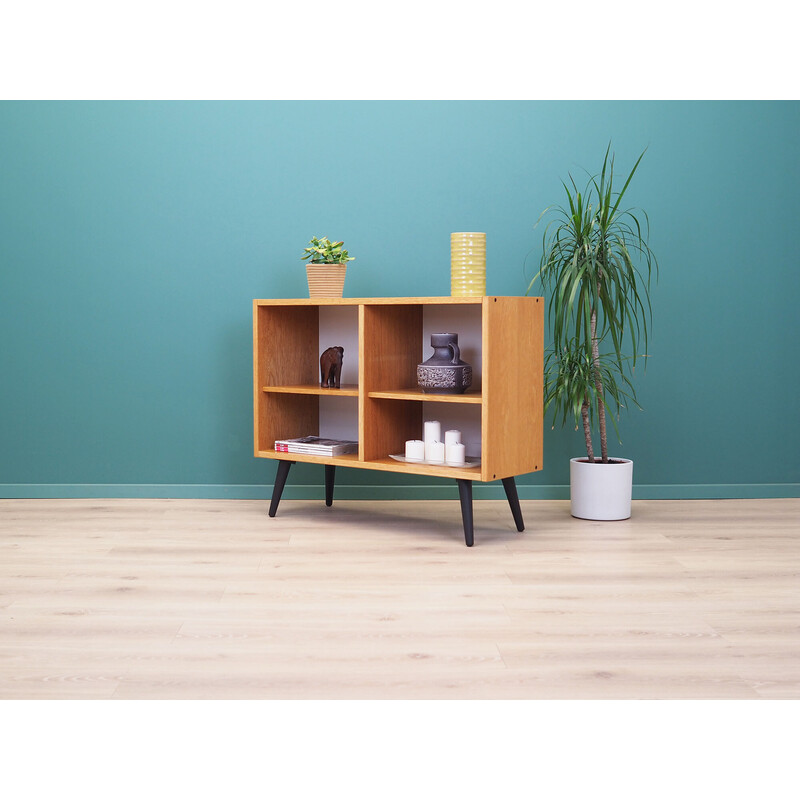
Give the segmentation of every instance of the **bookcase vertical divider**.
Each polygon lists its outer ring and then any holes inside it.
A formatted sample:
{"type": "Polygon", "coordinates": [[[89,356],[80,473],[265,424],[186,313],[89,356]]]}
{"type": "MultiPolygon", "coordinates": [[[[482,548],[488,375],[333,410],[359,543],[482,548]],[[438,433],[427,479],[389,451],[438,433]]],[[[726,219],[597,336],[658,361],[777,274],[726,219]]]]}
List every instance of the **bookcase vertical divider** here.
{"type": "Polygon", "coordinates": [[[359,365],[358,378],[359,393],[358,398],[358,449],[359,461],[365,461],[365,416],[366,412],[365,373],[366,349],[365,322],[365,305],[361,303],[358,307],[358,361],[359,365]]]}

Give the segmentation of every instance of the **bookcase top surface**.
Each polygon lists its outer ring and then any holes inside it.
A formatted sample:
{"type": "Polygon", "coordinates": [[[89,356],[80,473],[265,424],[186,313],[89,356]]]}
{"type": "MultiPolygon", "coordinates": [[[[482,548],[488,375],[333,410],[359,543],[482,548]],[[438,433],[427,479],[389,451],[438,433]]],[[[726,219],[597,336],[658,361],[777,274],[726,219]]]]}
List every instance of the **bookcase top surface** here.
{"type": "MultiPolygon", "coordinates": [[[[359,298],[295,298],[273,299],[256,299],[254,304],[267,306],[284,305],[310,306],[321,305],[345,306],[350,305],[436,305],[451,304],[455,305],[472,304],[481,305],[485,299],[492,298],[503,299],[498,296],[469,296],[461,297],[446,296],[442,297],[381,297],[359,298]]],[[[522,299],[531,300],[542,298],[526,297],[514,297],[518,300],[522,299]]]]}

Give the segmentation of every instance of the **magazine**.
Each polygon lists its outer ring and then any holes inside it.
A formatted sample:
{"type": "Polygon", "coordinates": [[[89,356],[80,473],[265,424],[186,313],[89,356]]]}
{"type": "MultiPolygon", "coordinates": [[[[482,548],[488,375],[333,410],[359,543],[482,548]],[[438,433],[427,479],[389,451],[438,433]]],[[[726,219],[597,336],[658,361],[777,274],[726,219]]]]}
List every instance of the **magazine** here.
{"type": "Polygon", "coordinates": [[[358,452],[358,442],[349,440],[339,440],[323,438],[316,436],[307,436],[298,438],[275,441],[275,448],[277,452],[300,453],[314,455],[335,456],[358,452]]]}

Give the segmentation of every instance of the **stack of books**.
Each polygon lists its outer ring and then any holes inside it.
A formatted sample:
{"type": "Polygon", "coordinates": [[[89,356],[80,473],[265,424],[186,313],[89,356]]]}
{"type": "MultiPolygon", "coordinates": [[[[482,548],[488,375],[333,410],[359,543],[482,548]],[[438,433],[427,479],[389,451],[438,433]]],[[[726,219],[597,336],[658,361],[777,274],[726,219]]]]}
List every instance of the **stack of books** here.
{"type": "Polygon", "coordinates": [[[296,453],[324,456],[337,456],[345,454],[358,452],[358,441],[328,439],[315,436],[307,436],[299,438],[280,440],[275,440],[275,450],[279,452],[296,453]]]}

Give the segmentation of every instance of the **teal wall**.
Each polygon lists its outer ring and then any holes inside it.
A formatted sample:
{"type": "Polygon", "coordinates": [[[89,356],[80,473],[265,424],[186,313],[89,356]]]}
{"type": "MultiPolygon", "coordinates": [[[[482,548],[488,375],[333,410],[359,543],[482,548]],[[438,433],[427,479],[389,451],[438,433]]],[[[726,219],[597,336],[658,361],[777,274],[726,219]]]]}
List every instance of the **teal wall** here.
{"type": "MultiPolygon", "coordinates": [[[[266,496],[276,465],[252,458],[251,299],[307,295],[300,253],[311,234],[343,238],[356,259],[347,274],[347,296],[449,295],[449,233],[456,230],[486,230],[489,244],[487,291],[498,295],[521,295],[526,288],[523,261],[537,262],[541,244],[534,224],[545,205],[561,200],[560,178],[598,168],[610,138],[623,171],[646,145],[649,149],[629,193],[629,202],[648,210],[662,277],[653,292],[654,326],[649,367],[637,384],[643,409],[622,418],[623,445],[611,450],[635,459],[635,497],[797,496],[800,479],[799,369],[800,102],[600,102],[0,102],[0,493],[4,496],[266,496]]],[[[357,470],[339,471],[339,497],[456,497],[453,483],[357,470]]],[[[566,497],[569,456],[581,454],[581,434],[551,427],[547,422],[544,471],[520,479],[522,497],[566,497]]],[[[285,496],[321,496],[321,470],[298,464],[285,496]]],[[[475,496],[500,496],[491,484],[475,496]]]]}

